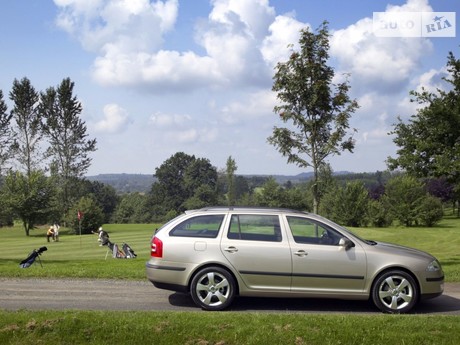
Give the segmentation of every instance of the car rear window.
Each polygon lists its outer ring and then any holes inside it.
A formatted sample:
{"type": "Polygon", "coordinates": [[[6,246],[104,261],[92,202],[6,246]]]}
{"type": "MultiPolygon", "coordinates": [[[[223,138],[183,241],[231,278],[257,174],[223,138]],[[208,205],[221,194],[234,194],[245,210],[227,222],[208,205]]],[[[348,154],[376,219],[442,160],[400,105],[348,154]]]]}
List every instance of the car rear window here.
{"type": "Polygon", "coordinates": [[[282,240],[279,217],[275,215],[258,215],[242,214],[244,215],[233,214],[231,218],[230,228],[227,236],[229,239],[242,240],[262,241],[279,242],[282,240]]]}
{"type": "Polygon", "coordinates": [[[169,233],[170,236],[185,237],[216,238],[219,232],[220,227],[224,218],[224,214],[220,215],[206,215],[193,217],[186,220],[175,226],[169,233]]]}

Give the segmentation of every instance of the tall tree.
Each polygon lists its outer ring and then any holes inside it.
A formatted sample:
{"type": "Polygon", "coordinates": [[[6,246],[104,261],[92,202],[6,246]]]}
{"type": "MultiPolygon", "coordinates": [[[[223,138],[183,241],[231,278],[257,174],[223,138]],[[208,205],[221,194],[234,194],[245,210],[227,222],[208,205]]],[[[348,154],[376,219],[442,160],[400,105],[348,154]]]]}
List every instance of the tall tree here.
{"type": "Polygon", "coordinates": [[[300,33],[300,51],[295,51],[291,46],[292,52],[288,61],[277,63],[272,90],[276,92],[280,104],[274,107],[274,112],[280,115],[281,119],[284,123],[293,123],[289,128],[274,127],[272,136],[268,137],[268,142],[276,147],[281,154],[287,158],[288,163],[293,163],[303,168],[312,167],[314,172],[313,181],[313,211],[317,214],[320,201],[320,193],[318,185],[319,168],[325,164],[329,156],[336,155],[346,150],[352,152],[355,144],[352,136],[346,137],[349,129],[349,119],[358,106],[357,102],[348,96],[350,86],[347,80],[336,85],[332,84],[334,73],[333,68],[327,65],[329,54],[329,40],[328,23],[324,21],[316,33],[303,28],[300,33]]]}
{"type": "Polygon", "coordinates": [[[445,177],[460,188],[460,60],[455,58],[451,51],[448,56],[447,67],[450,76],[442,79],[447,83],[449,91],[438,89],[436,93],[424,89],[420,92],[411,91],[412,101],[424,106],[418,109],[416,114],[411,116],[409,123],[404,123],[400,118],[392,134],[396,135],[393,141],[399,148],[397,152],[398,157],[394,158],[389,157],[387,162],[390,169],[402,168],[415,177],[445,177]]]}
{"type": "Polygon", "coordinates": [[[158,180],[152,186],[149,203],[150,202],[154,210],[154,218],[161,216],[170,211],[180,212],[187,208],[186,201],[190,198],[196,198],[193,202],[195,206],[198,198],[200,202],[205,202],[216,199],[216,197],[211,197],[210,194],[216,194],[217,178],[217,169],[210,164],[209,160],[202,158],[198,159],[194,156],[188,155],[182,152],[178,152],[165,161],[160,167],[156,168],[155,176],[158,180]]]}
{"type": "Polygon", "coordinates": [[[47,153],[51,158],[51,171],[53,175],[59,183],[60,187],[60,201],[63,207],[64,215],[77,197],[72,193],[71,186],[72,180],[76,178],[82,177],[89,167],[92,159],[89,154],[96,150],[96,139],[88,139],[87,129],[85,124],[80,117],[82,111],[82,107],[76,96],[73,95],[74,84],[69,78],[65,78],[57,88],[50,88],[40,94],[40,99],[39,112],[45,120],[43,124],[43,129],[44,133],[49,140],[49,145],[47,153]]]}
{"type": "Polygon", "coordinates": [[[5,162],[11,157],[11,147],[13,140],[11,133],[11,126],[10,121],[11,123],[12,113],[8,114],[7,110],[7,106],[3,98],[3,93],[0,89],[0,175],[4,167],[5,162]]]}
{"type": "Polygon", "coordinates": [[[226,167],[227,187],[227,195],[228,205],[234,205],[236,201],[236,196],[235,175],[235,171],[237,170],[237,166],[235,160],[230,156],[229,156],[226,163],[226,167]]]}
{"type": "Polygon", "coordinates": [[[29,171],[29,176],[18,171],[15,172],[11,171],[7,175],[1,192],[2,198],[12,213],[22,221],[26,236],[29,236],[30,232],[37,224],[43,224],[47,222],[50,214],[51,214],[54,195],[54,191],[49,179],[45,175],[43,171],[37,170],[29,171]]]}
{"type": "Polygon", "coordinates": [[[14,135],[15,157],[21,168],[25,171],[27,176],[30,177],[33,171],[38,169],[40,164],[44,158],[40,150],[40,143],[43,137],[41,126],[41,121],[40,116],[37,110],[39,99],[39,94],[31,84],[30,80],[24,77],[20,82],[16,78],[13,83],[13,87],[9,95],[14,104],[11,114],[16,124],[12,129],[14,135]]]}

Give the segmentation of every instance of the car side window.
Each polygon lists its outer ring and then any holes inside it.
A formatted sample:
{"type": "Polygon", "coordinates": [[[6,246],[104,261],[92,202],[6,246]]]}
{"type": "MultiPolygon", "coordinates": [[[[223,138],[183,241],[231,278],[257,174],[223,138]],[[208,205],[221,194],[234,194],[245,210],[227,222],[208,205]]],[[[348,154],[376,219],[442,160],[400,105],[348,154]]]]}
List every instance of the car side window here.
{"type": "Polygon", "coordinates": [[[182,222],[174,227],[169,233],[170,236],[185,237],[215,238],[216,238],[219,232],[222,222],[224,218],[224,215],[207,215],[203,216],[198,216],[190,218],[182,222]]]}
{"type": "Polygon", "coordinates": [[[281,242],[282,238],[279,217],[275,215],[262,215],[234,214],[231,218],[229,231],[227,235],[228,239],[242,240],[259,241],[281,242]]]}
{"type": "Polygon", "coordinates": [[[287,216],[288,223],[292,234],[294,239],[296,243],[316,244],[323,245],[338,245],[341,235],[331,229],[325,225],[318,223],[306,218],[301,217],[297,217],[287,216]]]}

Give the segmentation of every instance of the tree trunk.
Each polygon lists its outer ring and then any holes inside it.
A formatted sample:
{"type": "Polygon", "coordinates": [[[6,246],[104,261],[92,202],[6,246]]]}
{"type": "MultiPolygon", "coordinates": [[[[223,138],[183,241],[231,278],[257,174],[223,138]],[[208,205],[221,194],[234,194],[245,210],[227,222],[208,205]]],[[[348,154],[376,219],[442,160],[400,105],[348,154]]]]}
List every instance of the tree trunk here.
{"type": "Polygon", "coordinates": [[[312,168],[314,168],[314,182],[312,187],[313,189],[313,212],[314,214],[318,214],[320,200],[319,196],[318,185],[318,170],[316,165],[312,168]]]}
{"type": "Polygon", "coordinates": [[[25,230],[26,236],[29,236],[30,234],[30,230],[29,225],[27,221],[23,221],[23,225],[25,230]]]}

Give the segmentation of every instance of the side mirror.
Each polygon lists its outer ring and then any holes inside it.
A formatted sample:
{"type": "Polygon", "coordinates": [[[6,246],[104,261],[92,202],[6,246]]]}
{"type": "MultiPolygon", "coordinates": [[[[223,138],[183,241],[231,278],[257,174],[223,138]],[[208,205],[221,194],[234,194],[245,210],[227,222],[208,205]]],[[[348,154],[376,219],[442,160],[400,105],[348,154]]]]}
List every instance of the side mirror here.
{"type": "Polygon", "coordinates": [[[355,245],[352,241],[345,237],[342,237],[339,241],[339,246],[344,247],[346,251],[347,250],[355,246],[355,245]]]}

